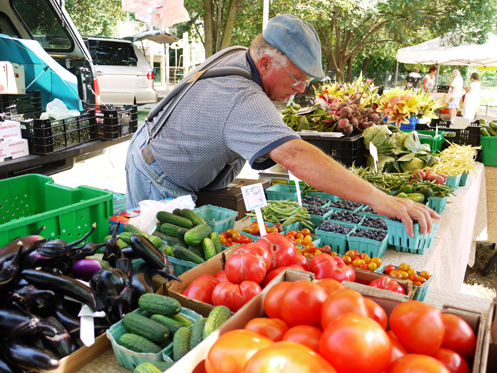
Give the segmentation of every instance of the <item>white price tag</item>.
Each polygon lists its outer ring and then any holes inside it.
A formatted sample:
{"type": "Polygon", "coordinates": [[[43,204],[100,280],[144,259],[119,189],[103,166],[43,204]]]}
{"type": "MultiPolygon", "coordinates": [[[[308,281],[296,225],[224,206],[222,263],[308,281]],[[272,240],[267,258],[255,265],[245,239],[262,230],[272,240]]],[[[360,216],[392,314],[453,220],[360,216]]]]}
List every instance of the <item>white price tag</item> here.
{"type": "Polygon", "coordinates": [[[105,312],[101,311],[93,312],[89,306],[82,304],[82,307],[78,315],[80,318],[80,338],[83,343],[88,347],[92,346],[95,342],[94,325],[94,317],[105,317],[105,312]]]}
{"type": "Polygon", "coordinates": [[[370,153],[372,156],[374,160],[374,164],[375,172],[377,171],[377,167],[378,157],[377,149],[373,143],[371,141],[369,145],[370,146],[370,150],[369,148],[370,153]]]}
{"type": "Polygon", "coordinates": [[[298,204],[302,206],[301,194],[300,189],[300,180],[294,175],[289,171],[288,170],[289,179],[295,181],[295,183],[297,194],[298,204]]]}
{"type": "Polygon", "coordinates": [[[262,183],[253,184],[241,187],[241,190],[244,201],[245,206],[247,211],[255,210],[256,215],[260,233],[261,237],[266,235],[267,233],[265,229],[264,221],[261,212],[261,208],[267,205],[267,203],[262,183]]]}

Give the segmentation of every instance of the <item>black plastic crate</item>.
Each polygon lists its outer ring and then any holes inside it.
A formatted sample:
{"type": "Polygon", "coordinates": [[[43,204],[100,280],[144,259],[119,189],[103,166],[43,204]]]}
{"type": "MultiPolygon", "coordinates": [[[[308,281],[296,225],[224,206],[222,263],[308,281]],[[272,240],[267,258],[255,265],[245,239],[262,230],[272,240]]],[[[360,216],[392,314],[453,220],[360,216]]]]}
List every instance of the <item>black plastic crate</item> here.
{"type": "Polygon", "coordinates": [[[333,159],[347,167],[351,167],[354,163],[357,166],[361,166],[366,163],[366,159],[363,134],[355,135],[354,136],[337,138],[328,138],[316,136],[302,136],[303,140],[319,148],[326,154],[332,157],[333,159]]]}
{"type": "Polygon", "coordinates": [[[97,139],[97,135],[94,109],[84,113],[79,116],[60,120],[46,119],[36,119],[28,121],[21,121],[21,127],[22,137],[28,139],[28,144],[30,153],[43,155],[66,149],[83,143],[97,139]]]}
{"type": "Polygon", "coordinates": [[[97,136],[99,139],[114,140],[134,133],[138,127],[137,105],[130,105],[122,107],[117,107],[110,105],[93,105],[85,103],[82,105],[86,109],[90,109],[95,110],[97,136]]]}
{"type": "Polygon", "coordinates": [[[4,94],[0,95],[0,113],[4,113],[8,114],[13,117],[18,116],[22,114],[22,119],[32,119],[36,117],[38,113],[42,111],[42,106],[41,91],[33,91],[22,95],[4,94]]]}

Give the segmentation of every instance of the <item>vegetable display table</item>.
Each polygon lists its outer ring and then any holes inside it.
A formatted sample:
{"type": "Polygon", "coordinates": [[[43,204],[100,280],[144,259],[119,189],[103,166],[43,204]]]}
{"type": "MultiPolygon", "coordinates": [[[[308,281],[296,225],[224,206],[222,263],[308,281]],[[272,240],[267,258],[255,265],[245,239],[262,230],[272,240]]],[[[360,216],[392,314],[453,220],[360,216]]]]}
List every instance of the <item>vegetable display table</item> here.
{"type": "Polygon", "coordinates": [[[467,265],[473,265],[475,252],[476,238],[485,231],[487,226],[486,205],[485,169],[483,164],[476,162],[477,178],[472,171],[465,187],[459,187],[449,198],[446,208],[442,214],[439,226],[433,243],[430,248],[427,248],[423,255],[410,254],[388,249],[382,257],[383,263],[398,265],[405,262],[417,269],[428,271],[433,277],[432,287],[459,293],[462,286],[467,265]]]}

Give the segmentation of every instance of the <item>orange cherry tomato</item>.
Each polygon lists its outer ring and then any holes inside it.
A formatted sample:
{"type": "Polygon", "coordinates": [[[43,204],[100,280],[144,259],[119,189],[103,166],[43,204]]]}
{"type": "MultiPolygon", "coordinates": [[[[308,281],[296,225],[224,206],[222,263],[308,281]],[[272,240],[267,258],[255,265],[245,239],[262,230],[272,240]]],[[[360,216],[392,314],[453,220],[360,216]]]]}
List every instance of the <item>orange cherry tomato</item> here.
{"type": "Polygon", "coordinates": [[[296,235],[296,232],[293,230],[289,230],[287,233],[287,235],[289,235],[293,237],[297,236],[296,235]]]}
{"type": "Polygon", "coordinates": [[[399,279],[403,279],[403,278],[399,270],[392,270],[391,272],[390,270],[389,276],[399,279]]]}
{"type": "Polygon", "coordinates": [[[423,271],[421,272],[420,272],[419,276],[420,276],[426,279],[427,280],[431,277],[429,273],[427,271],[423,271]]]}
{"type": "Polygon", "coordinates": [[[311,244],[313,240],[312,238],[313,237],[309,235],[305,235],[303,241],[305,245],[311,244]]]}
{"type": "Polygon", "coordinates": [[[368,269],[374,272],[376,269],[377,271],[378,266],[377,265],[374,261],[370,261],[372,262],[368,263],[368,269]]]}
{"type": "Polygon", "coordinates": [[[267,232],[268,234],[271,233],[278,232],[278,229],[274,227],[269,227],[271,228],[267,228],[267,232]]]}
{"type": "Polygon", "coordinates": [[[373,256],[372,261],[376,263],[379,268],[382,264],[382,260],[378,257],[374,257],[373,256]]]}
{"type": "Polygon", "coordinates": [[[305,228],[301,230],[301,233],[305,236],[307,236],[311,234],[310,230],[306,228],[305,228]]]}

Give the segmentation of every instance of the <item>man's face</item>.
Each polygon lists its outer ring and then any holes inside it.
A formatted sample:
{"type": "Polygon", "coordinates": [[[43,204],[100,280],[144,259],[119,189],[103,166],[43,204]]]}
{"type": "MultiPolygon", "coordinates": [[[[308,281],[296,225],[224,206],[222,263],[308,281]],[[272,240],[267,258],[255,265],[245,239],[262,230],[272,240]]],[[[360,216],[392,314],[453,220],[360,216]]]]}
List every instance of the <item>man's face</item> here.
{"type": "Polygon", "coordinates": [[[261,57],[262,67],[262,72],[261,76],[263,87],[265,92],[272,101],[281,102],[286,101],[297,92],[304,93],[305,89],[305,82],[292,87],[297,82],[303,82],[309,77],[299,69],[295,64],[291,62],[286,66],[286,71],[283,66],[273,59],[266,56],[261,57]]]}

